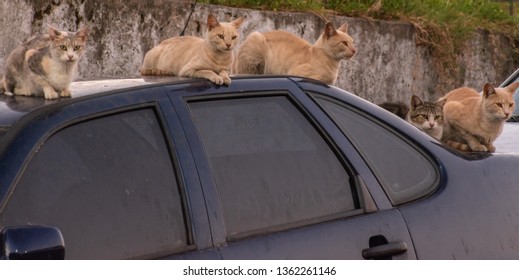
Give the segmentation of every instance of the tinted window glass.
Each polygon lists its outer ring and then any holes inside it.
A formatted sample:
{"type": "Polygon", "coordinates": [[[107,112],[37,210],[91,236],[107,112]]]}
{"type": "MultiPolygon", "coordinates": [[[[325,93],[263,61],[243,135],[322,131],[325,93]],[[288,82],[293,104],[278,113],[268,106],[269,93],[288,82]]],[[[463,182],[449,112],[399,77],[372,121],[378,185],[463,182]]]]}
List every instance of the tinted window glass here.
{"type": "Polygon", "coordinates": [[[167,251],[176,250],[187,246],[188,240],[181,200],[170,155],[153,109],[143,109],[86,121],[63,129],[48,139],[29,163],[3,213],[1,224],[8,225],[38,224],[59,227],[66,241],[66,259],[87,259],[98,258],[107,259],[140,258],[167,251]]]}
{"type": "Polygon", "coordinates": [[[350,185],[350,177],[336,155],[316,130],[286,97],[268,97],[210,101],[191,103],[190,106],[200,133],[213,170],[229,237],[237,237],[310,223],[314,220],[321,220],[344,215],[357,208],[352,185],[350,185]]]}
{"type": "Polygon", "coordinates": [[[341,104],[324,99],[317,99],[323,107],[336,122],[340,128],[348,137],[357,148],[389,195],[395,205],[413,200],[430,192],[436,187],[439,177],[438,171],[428,158],[407,142],[395,134],[390,130],[367,118],[347,108],[341,104]]]}

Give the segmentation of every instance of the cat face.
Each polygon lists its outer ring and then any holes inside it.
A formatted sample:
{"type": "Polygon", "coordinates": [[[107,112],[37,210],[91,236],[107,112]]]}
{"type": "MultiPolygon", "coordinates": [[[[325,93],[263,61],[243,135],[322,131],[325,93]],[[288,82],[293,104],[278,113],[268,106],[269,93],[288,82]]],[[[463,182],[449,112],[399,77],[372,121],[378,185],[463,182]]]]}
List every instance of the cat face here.
{"type": "Polygon", "coordinates": [[[353,39],[347,33],[347,24],[343,24],[337,31],[331,23],[327,23],[324,31],[321,37],[323,38],[323,44],[328,51],[331,57],[332,57],[336,60],[347,59],[351,58],[356,53],[356,49],[354,45],[353,39]]]}
{"type": "Polygon", "coordinates": [[[484,84],[483,93],[483,105],[485,109],[486,114],[492,119],[503,120],[509,119],[516,106],[513,97],[515,91],[519,85],[519,83],[514,83],[507,87],[503,88],[494,88],[490,83],[484,84]]]}
{"type": "Polygon", "coordinates": [[[232,51],[238,42],[238,38],[239,38],[237,30],[245,20],[241,17],[229,23],[220,23],[211,13],[208,17],[207,23],[209,31],[208,38],[211,44],[216,50],[224,52],[232,51]]]}
{"type": "Polygon", "coordinates": [[[441,137],[443,126],[443,105],[445,104],[446,100],[439,101],[434,103],[432,102],[423,102],[417,95],[413,95],[411,99],[411,104],[410,109],[408,115],[408,120],[409,122],[423,131],[437,139],[440,139],[441,137]]]}
{"type": "Polygon", "coordinates": [[[82,29],[77,32],[70,32],[60,31],[54,28],[49,26],[48,34],[51,39],[50,51],[52,56],[60,61],[67,63],[68,62],[75,62],[79,60],[83,54],[86,41],[88,34],[88,28],[86,27],[82,29]]]}

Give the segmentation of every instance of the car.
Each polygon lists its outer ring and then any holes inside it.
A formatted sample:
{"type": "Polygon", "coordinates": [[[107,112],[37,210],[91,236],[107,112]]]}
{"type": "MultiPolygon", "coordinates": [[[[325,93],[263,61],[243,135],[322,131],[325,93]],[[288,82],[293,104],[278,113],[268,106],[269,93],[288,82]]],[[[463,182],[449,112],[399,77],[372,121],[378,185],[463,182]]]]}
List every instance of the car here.
{"type": "MultiPolygon", "coordinates": [[[[500,87],[505,87],[511,84],[511,83],[519,81],[519,69],[518,69],[508,77],[501,83],[500,87]]],[[[519,106],[516,106],[513,113],[512,112],[512,116],[509,120],[509,122],[518,122],[519,120],[519,106]]],[[[517,90],[514,96],[514,100],[518,105],[519,103],[519,94],[517,94],[517,90]]]]}
{"type": "Polygon", "coordinates": [[[519,259],[519,173],[515,171],[519,156],[506,153],[462,153],[449,148],[395,115],[355,95],[333,86],[299,76],[234,76],[230,86],[219,86],[202,79],[170,77],[142,77],[80,81],[72,83],[72,97],[55,100],[17,96],[0,98],[0,255],[4,259],[270,259],[519,259]]]}
{"type": "MultiPolygon", "coordinates": [[[[519,135],[519,105],[516,105],[511,117],[505,124],[502,132],[500,136],[496,139],[495,144],[497,150],[501,152],[512,153],[519,153],[519,138],[516,136],[519,135]]],[[[513,73],[500,84],[499,87],[505,87],[511,84],[511,83],[519,81],[519,69],[518,69],[513,73]]],[[[519,88],[514,94],[514,100],[516,104],[519,104],[519,88]]]]}

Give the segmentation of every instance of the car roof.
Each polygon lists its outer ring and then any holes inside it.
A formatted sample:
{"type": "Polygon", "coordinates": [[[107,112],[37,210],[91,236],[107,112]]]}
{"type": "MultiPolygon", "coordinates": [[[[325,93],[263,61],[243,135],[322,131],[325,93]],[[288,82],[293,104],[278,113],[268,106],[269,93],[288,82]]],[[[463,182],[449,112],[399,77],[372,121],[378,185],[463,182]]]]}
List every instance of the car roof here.
{"type": "MultiPolygon", "coordinates": [[[[139,76],[135,77],[108,77],[81,79],[70,84],[71,98],[61,98],[53,100],[47,100],[42,97],[10,96],[0,94],[0,136],[16,123],[24,116],[39,109],[63,102],[74,102],[79,99],[93,97],[93,95],[102,94],[100,95],[115,93],[125,89],[134,89],[157,86],[176,85],[184,85],[188,86],[194,83],[211,83],[207,80],[199,78],[192,78],[173,76],[139,76]]],[[[296,77],[273,75],[239,75],[233,77],[233,81],[243,80],[272,81],[272,79],[283,79],[294,82],[296,77]]],[[[311,82],[320,84],[326,86],[322,82],[312,80],[311,82]]],[[[304,78],[298,78],[300,79],[309,80],[304,78]]]]}
{"type": "Polygon", "coordinates": [[[19,119],[25,115],[39,108],[67,100],[74,99],[95,94],[128,88],[132,88],[166,83],[169,84],[181,83],[190,80],[189,78],[159,76],[161,77],[139,77],[117,78],[97,78],[78,80],[70,84],[71,98],[63,98],[52,100],[47,100],[42,97],[10,96],[0,94],[0,129],[8,127],[12,125],[19,119]]]}
{"type": "Polygon", "coordinates": [[[172,76],[156,76],[117,78],[96,78],[79,80],[72,83],[70,87],[71,91],[71,98],[61,98],[53,100],[47,100],[42,97],[8,96],[0,94],[0,138],[23,119],[28,120],[32,118],[22,118],[27,115],[37,116],[48,109],[52,110],[87,99],[108,95],[121,93],[126,89],[136,90],[153,87],[164,87],[177,86],[186,90],[195,95],[199,94],[204,95],[208,93],[205,89],[209,86],[214,86],[214,93],[219,94],[229,92],[241,92],[256,89],[260,91],[270,92],[275,89],[283,89],[290,85],[298,87],[304,91],[321,93],[325,87],[326,95],[333,98],[337,98],[356,107],[362,111],[367,112],[376,118],[390,123],[398,129],[413,134],[415,138],[430,138],[415,132],[414,127],[395,115],[358,96],[331,85],[326,84],[317,80],[302,77],[278,75],[236,75],[232,77],[233,83],[229,86],[218,86],[205,79],[199,78],[191,78],[172,76]]]}

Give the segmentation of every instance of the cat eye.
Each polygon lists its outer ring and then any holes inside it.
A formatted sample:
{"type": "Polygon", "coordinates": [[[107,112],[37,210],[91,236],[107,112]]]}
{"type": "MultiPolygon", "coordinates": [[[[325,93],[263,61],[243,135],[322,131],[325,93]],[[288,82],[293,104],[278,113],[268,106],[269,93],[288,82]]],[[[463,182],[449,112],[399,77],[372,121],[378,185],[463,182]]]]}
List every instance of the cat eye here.
{"type": "Polygon", "coordinates": [[[501,108],[503,108],[503,104],[501,103],[496,103],[497,106],[501,108]]]}
{"type": "Polygon", "coordinates": [[[236,35],[234,36],[232,36],[232,40],[234,40],[238,37],[236,35]]]}
{"type": "Polygon", "coordinates": [[[81,46],[74,46],[73,50],[76,51],[80,50],[81,48],[81,46]]]}
{"type": "Polygon", "coordinates": [[[222,34],[218,34],[218,36],[220,39],[224,39],[224,36],[222,34]]]}
{"type": "Polygon", "coordinates": [[[342,43],[346,46],[348,47],[348,42],[344,41],[342,43]]]}
{"type": "Polygon", "coordinates": [[[61,45],[59,46],[61,50],[66,51],[67,51],[67,47],[65,45],[61,45]]]}
{"type": "Polygon", "coordinates": [[[442,118],[442,116],[435,116],[435,120],[443,119],[442,118]]]}
{"type": "Polygon", "coordinates": [[[425,119],[428,119],[428,115],[422,114],[419,115],[419,116],[425,119]]]}

